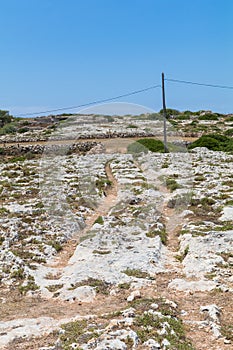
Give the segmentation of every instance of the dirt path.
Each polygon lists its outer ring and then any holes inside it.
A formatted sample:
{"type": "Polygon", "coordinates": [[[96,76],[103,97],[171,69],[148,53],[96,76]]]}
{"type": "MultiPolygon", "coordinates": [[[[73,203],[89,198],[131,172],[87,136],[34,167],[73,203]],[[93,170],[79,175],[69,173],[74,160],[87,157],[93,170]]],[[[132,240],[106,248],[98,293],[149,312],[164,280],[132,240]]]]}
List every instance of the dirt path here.
{"type": "Polygon", "coordinates": [[[113,175],[111,170],[110,163],[107,163],[105,167],[106,176],[111,183],[111,186],[107,186],[105,193],[105,197],[100,204],[96,209],[93,214],[86,218],[85,224],[86,224],[85,228],[80,232],[79,231],[76,238],[75,236],[66,243],[63,247],[62,251],[57,255],[55,263],[52,264],[53,267],[58,268],[63,268],[67,265],[69,260],[72,256],[79,242],[81,237],[85,236],[94,224],[98,217],[102,216],[106,216],[110,210],[116,203],[117,198],[118,186],[117,182],[113,175]]]}
{"type": "MultiPolygon", "coordinates": [[[[22,146],[37,145],[45,146],[52,145],[66,145],[73,144],[81,142],[98,142],[104,145],[106,149],[106,153],[116,153],[114,152],[123,153],[127,153],[127,148],[129,144],[142,138],[151,138],[163,140],[163,136],[153,136],[151,137],[146,136],[142,137],[133,137],[117,138],[92,138],[86,139],[64,140],[56,140],[38,141],[22,142],[24,141],[4,143],[0,141],[0,147],[8,147],[18,145],[22,146]]],[[[190,142],[196,141],[197,137],[188,137],[172,136],[168,136],[168,141],[171,142],[175,140],[180,140],[190,142]]]]}

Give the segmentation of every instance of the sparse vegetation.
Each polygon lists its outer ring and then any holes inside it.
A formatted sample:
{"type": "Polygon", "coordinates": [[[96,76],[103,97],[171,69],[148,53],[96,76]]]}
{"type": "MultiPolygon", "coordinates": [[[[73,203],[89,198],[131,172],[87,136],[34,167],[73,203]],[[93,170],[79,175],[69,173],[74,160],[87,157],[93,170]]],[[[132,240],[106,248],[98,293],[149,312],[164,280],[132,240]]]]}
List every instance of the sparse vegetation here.
{"type": "Polygon", "coordinates": [[[126,270],[122,271],[122,272],[131,277],[141,278],[148,279],[152,279],[150,275],[147,272],[139,270],[140,269],[131,269],[127,268],[126,270]]]}

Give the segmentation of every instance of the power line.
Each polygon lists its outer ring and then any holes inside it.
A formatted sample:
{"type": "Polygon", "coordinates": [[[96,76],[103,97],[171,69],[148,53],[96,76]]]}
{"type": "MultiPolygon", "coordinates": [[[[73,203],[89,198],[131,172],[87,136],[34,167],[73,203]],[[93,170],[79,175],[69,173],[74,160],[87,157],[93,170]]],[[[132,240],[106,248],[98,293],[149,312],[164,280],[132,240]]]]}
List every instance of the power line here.
{"type": "Polygon", "coordinates": [[[183,80],[171,79],[164,79],[167,81],[178,83],[188,84],[195,85],[210,87],[216,88],[227,89],[233,89],[233,86],[218,85],[212,84],[203,83],[197,82],[187,81],[183,80]]]}
{"type": "MultiPolygon", "coordinates": [[[[21,113],[14,116],[18,117],[25,116],[29,116],[49,113],[63,111],[69,110],[76,109],[102,103],[113,101],[121,98],[130,96],[144,92],[157,88],[161,88],[161,87],[160,83],[159,85],[154,85],[143,89],[137,90],[131,92],[116,96],[104,99],[102,99],[82,104],[75,106],[65,107],[54,109],[49,110],[39,111],[28,113],[21,113]]],[[[174,79],[165,78],[164,80],[170,82],[186,84],[201,86],[216,88],[227,89],[233,89],[233,86],[220,85],[189,81],[174,79]]]]}
{"type": "Polygon", "coordinates": [[[14,116],[18,117],[23,116],[28,116],[42,114],[55,112],[68,110],[81,108],[82,107],[86,107],[88,106],[97,104],[111,101],[137,94],[151,90],[162,86],[160,85],[154,85],[150,87],[149,87],[139,90],[134,91],[124,94],[109,98],[105,99],[98,100],[91,102],[75,106],[60,108],[51,110],[41,111],[32,113],[21,113],[14,116]]]}

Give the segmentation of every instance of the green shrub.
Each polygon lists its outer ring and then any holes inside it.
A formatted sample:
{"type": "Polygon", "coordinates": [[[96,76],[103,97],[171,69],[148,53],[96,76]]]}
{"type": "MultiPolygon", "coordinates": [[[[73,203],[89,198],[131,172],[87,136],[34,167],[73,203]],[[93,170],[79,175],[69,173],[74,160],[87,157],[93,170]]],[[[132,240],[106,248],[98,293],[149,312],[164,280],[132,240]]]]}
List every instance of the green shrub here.
{"type": "MultiPolygon", "coordinates": [[[[175,109],[167,108],[166,111],[167,116],[175,115],[173,116],[178,115],[181,114],[179,113],[181,112],[175,109]]],[[[163,114],[163,109],[162,109],[158,112],[161,114],[163,114]]]]}
{"type": "Polygon", "coordinates": [[[230,120],[230,122],[233,121],[233,115],[229,116],[224,120],[227,121],[229,122],[230,120]]]}
{"type": "Polygon", "coordinates": [[[5,124],[1,129],[0,127],[0,135],[11,134],[15,133],[16,131],[16,129],[14,125],[12,124],[14,123],[7,123],[9,124],[5,124]]]}
{"type": "Polygon", "coordinates": [[[179,115],[175,116],[175,119],[178,120],[189,120],[190,119],[190,115],[186,114],[185,115],[183,114],[181,115],[179,115]]]}
{"type": "Polygon", "coordinates": [[[9,115],[9,112],[5,110],[0,110],[0,125],[1,127],[5,125],[6,124],[10,123],[13,117],[9,115]]]}
{"type": "Polygon", "coordinates": [[[144,139],[141,139],[129,145],[127,150],[128,150],[129,153],[135,153],[146,152],[150,151],[153,152],[157,152],[161,153],[164,152],[164,145],[162,141],[154,139],[148,138],[144,139]]]}
{"type": "Polygon", "coordinates": [[[152,230],[147,232],[146,235],[149,238],[153,238],[157,236],[159,236],[161,240],[161,241],[165,246],[167,243],[167,233],[165,229],[161,230],[152,230]]]}
{"type": "Polygon", "coordinates": [[[35,291],[39,289],[39,286],[35,284],[34,280],[30,281],[28,281],[27,285],[22,285],[18,287],[20,293],[24,295],[30,290],[33,291],[35,291]]]}
{"type": "Polygon", "coordinates": [[[128,128],[135,129],[139,127],[133,124],[130,124],[125,128],[128,128]]]}
{"type": "Polygon", "coordinates": [[[23,128],[19,128],[17,131],[17,132],[22,133],[24,133],[30,130],[28,127],[21,127],[23,128]]]}
{"type": "MultiPolygon", "coordinates": [[[[147,120],[157,120],[161,119],[161,116],[159,114],[155,113],[152,113],[147,116],[146,117],[147,120]]],[[[144,116],[145,118],[145,115],[144,116]]]]}
{"type": "Polygon", "coordinates": [[[63,248],[60,242],[58,241],[53,240],[55,241],[50,241],[49,240],[48,245],[50,245],[58,252],[60,252],[63,248]]]}
{"type": "Polygon", "coordinates": [[[233,136],[233,128],[231,128],[227,130],[223,133],[227,136],[233,136]]]}
{"type": "Polygon", "coordinates": [[[177,189],[182,187],[177,183],[175,179],[171,178],[167,178],[166,181],[166,186],[170,191],[171,192],[172,192],[177,189]]]}
{"type": "Polygon", "coordinates": [[[206,114],[198,117],[200,118],[197,119],[202,120],[208,120],[206,121],[211,120],[218,120],[218,116],[217,114],[213,114],[209,113],[210,114],[206,114]]]}
{"type": "Polygon", "coordinates": [[[192,149],[196,147],[205,147],[211,150],[216,151],[227,151],[225,152],[233,151],[233,139],[229,138],[226,136],[218,134],[207,134],[209,135],[204,135],[202,136],[190,145],[187,148],[192,149]]]}

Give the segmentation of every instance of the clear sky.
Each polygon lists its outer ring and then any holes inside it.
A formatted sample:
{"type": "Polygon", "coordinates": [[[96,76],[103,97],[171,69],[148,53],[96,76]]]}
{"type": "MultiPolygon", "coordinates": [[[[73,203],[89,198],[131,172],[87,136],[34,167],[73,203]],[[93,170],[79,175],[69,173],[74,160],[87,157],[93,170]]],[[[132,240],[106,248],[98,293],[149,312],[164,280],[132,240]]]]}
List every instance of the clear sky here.
{"type": "MultiPolygon", "coordinates": [[[[161,72],[164,71],[166,77],[170,78],[233,86],[233,0],[0,0],[0,80],[0,109],[7,108],[13,113],[23,113],[76,105],[99,99],[106,98],[144,88],[156,84],[160,84],[161,72]]],[[[166,81],[166,91],[167,107],[183,110],[211,109],[218,112],[233,113],[233,90],[226,90],[177,84],[166,81]]],[[[156,89],[137,95],[121,99],[120,101],[140,104],[158,111],[161,107],[161,89],[156,89]]]]}

